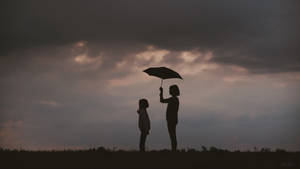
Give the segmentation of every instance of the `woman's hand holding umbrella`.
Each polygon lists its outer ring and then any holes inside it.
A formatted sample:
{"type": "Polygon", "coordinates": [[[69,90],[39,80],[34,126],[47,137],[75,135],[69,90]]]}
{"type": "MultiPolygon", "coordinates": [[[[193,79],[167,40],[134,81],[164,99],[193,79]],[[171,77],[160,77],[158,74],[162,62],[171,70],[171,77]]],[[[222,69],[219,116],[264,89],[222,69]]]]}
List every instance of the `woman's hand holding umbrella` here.
{"type": "Polygon", "coordinates": [[[163,95],[163,88],[161,87],[159,88],[160,92],[160,97],[164,96],[163,95]]]}

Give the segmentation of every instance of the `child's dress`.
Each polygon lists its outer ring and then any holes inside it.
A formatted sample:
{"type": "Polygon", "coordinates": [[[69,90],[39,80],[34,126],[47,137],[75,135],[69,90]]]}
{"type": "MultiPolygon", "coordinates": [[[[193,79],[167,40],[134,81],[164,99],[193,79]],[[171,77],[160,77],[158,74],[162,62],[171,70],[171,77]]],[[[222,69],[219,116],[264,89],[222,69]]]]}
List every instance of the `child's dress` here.
{"type": "Polygon", "coordinates": [[[140,131],[146,134],[149,134],[150,126],[150,120],[147,112],[146,109],[140,109],[138,110],[139,118],[139,123],[138,123],[140,131]]]}

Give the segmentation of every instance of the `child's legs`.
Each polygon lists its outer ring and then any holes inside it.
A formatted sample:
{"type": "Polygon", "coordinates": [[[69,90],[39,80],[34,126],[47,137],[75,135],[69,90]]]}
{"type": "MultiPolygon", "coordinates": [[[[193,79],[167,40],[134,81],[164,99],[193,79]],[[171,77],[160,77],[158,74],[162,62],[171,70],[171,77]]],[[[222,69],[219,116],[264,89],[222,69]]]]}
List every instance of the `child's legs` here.
{"type": "Polygon", "coordinates": [[[140,151],[145,151],[145,145],[147,134],[147,132],[141,132],[140,139],[140,151]]]}

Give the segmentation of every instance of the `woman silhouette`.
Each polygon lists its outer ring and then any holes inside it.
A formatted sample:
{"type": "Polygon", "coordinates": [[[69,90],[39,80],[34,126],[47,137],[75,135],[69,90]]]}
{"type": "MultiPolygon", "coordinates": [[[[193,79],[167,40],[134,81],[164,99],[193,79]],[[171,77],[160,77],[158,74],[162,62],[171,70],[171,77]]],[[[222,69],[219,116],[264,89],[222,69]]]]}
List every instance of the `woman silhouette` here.
{"type": "Polygon", "coordinates": [[[178,118],[179,100],[177,96],[181,95],[179,89],[177,85],[173,85],[169,87],[169,93],[171,96],[170,98],[164,99],[163,96],[163,89],[164,88],[160,87],[160,102],[163,103],[168,103],[166,114],[166,117],[169,135],[171,140],[172,150],[172,151],[176,151],[177,147],[176,128],[176,126],[178,122],[178,118]]]}
{"type": "Polygon", "coordinates": [[[140,139],[140,143],[139,148],[140,146],[140,151],[143,152],[145,151],[145,146],[146,138],[149,133],[150,127],[150,120],[146,109],[149,107],[148,101],[146,99],[143,99],[139,100],[139,110],[138,108],[137,112],[139,116],[138,125],[141,132],[140,139]]]}

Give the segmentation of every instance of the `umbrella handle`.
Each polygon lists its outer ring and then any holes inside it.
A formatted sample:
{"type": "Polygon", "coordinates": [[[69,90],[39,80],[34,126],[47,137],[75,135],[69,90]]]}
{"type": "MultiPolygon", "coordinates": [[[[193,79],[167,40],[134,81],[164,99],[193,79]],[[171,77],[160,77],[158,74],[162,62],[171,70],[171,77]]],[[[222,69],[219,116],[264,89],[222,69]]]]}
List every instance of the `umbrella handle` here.
{"type": "MultiPolygon", "coordinates": [[[[161,89],[163,84],[163,79],[161,79],[161,87],[160,85],[161,89]]],[[[163,103],[161,103],[161,104],[163,108],[163,103]]]]}

